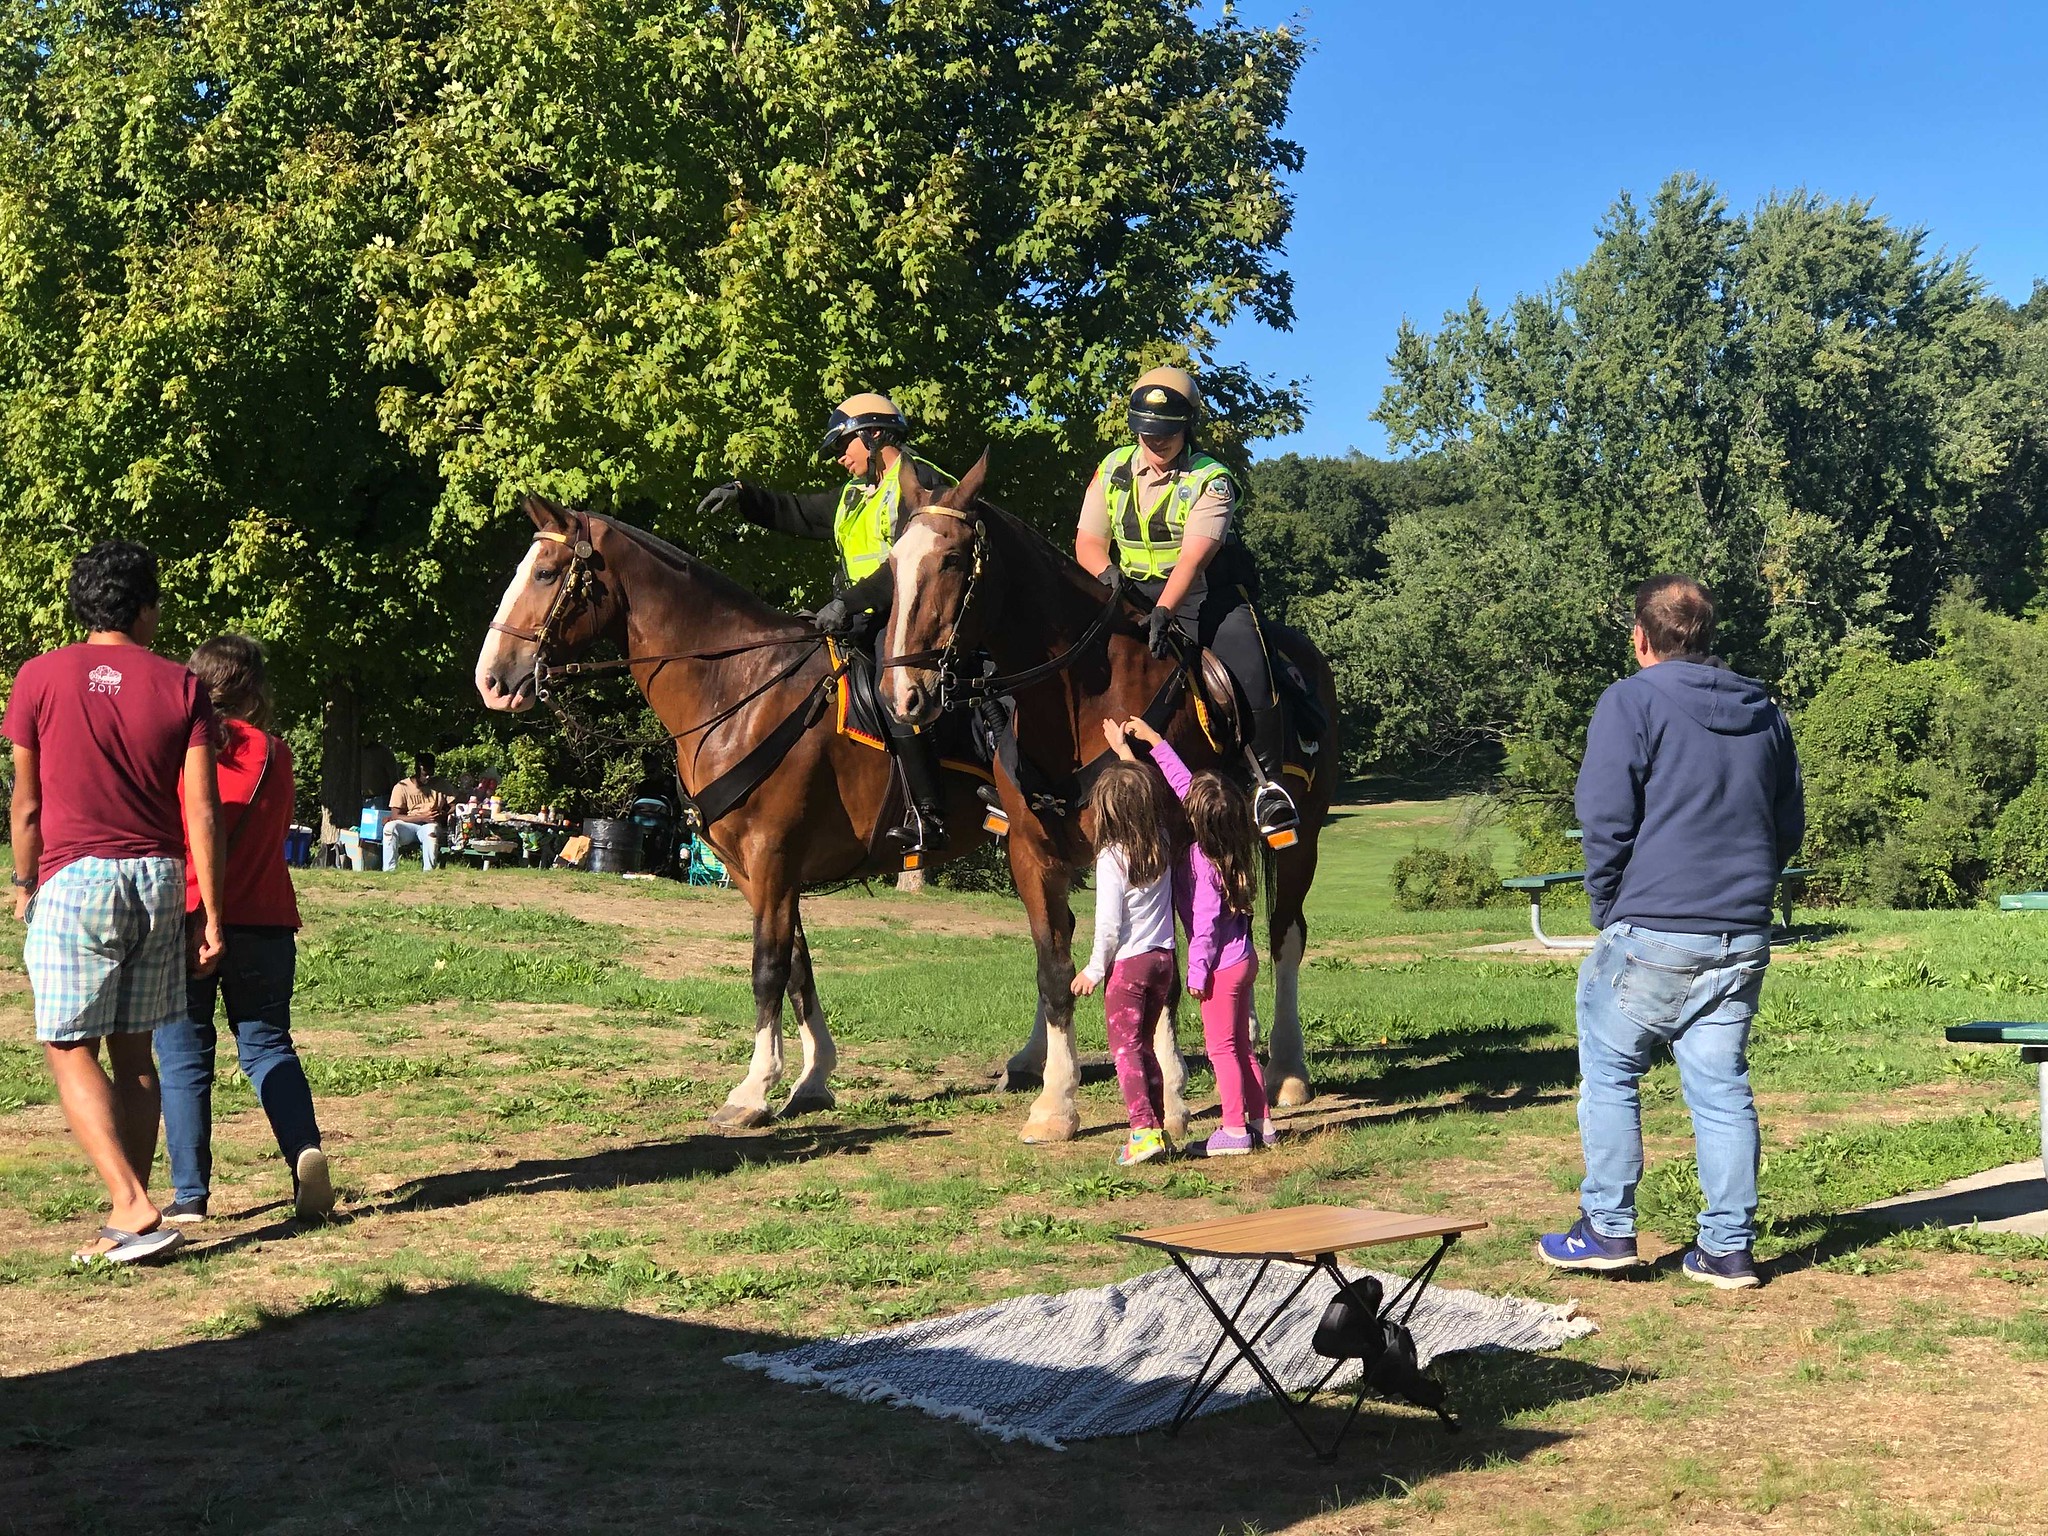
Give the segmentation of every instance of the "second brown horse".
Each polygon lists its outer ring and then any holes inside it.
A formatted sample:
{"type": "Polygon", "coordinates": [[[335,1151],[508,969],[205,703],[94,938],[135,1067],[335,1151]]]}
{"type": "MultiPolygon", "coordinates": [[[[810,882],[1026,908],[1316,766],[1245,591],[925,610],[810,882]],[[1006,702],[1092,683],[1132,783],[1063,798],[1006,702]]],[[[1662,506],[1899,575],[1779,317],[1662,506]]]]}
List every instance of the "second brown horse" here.
{"type": "MultiPolygon", "coordinates": [[[[1099,639],[1089,641],[1110,605],[1103,585],[1021,520],[979,501],[986,474],[986,456],[957,486],[932,496],[905,479],[904,506],[919,509],[899,534],[893,553],[896,593],[884,652],[890,707],[904,723],[927,725],[938,715],[947,682],[936,659],[986,655],[1000,674],[1036,678],[1014,691],[1019,752],[1051,781],[1068,780],[1102,751],[1101,722],[1143,713],[1173,678],[1178,662],[1151,656],[1135,606],[1116,604],[1099,639]]],[[[1072,879],[1091,860],[1092,833],[1078,807],[1041,817],[1008,772],[997,783],[1010,828],[1010,862],[1037,948],[1038,1023],[1030,1046],[1011,1063],[1013,1077],[1040,1075],[1043,1086],[1022,1133],[1026,1141],[1068,1140],[1079,1128],[1071,991],[1072,879]]],[[[1293,789],[1302,820],[1299,841],[1275,856],[1266,894],[1274,995],[1267,1084],[1275,1105],[1294,1106],[1311,1098],[1298,1011],[1298,975],[1307,936],[1303,906],[1315,873],[1319,832],[1330,805],[1338,750],[1334,682],[1327,662],[1304,638],[1281,631],[1286,651],[1310,683],[1330,724],[1315,756],[1322,768],[1293,789]]],[[[1192,768],[1219,760],[1189,699],[1182,697],[1164,731],[1192,768]]],[[[1183,1130],[1179,1061],[1169,1016],[1160,1021],[1156,1038],[1167,1079],[1169,1131],[1183,1130]]]]}

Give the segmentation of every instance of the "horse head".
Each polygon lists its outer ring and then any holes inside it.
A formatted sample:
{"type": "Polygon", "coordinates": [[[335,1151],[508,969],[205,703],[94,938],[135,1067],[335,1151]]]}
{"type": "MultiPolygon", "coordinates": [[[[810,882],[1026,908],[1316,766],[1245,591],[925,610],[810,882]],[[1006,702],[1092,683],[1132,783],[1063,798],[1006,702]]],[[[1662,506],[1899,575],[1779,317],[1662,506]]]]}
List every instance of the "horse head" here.
{"type": "Polygon", "coordinates": [[[920,486],[907,458],[897,464],[902,505],[909,514],[891,550],[895,594],[882,658],[888,665],[885,695],[891,712],[901,724],[922,725],[937,716],[941,701],[941,657],[961,645],[972,644],[979,623],[987,617],[986,604],[970,609],[970,598],[985,552],[977,502],[988,476],[987,450],[957,485],[932,493],[920,486]],[[910,665],[895,665],[896,658],[906,658],[910,665]]]}
{"type": "Polygon", "coordinates": [[[535,526],[534,539],[504,593],[478,659],[474,681],[485,705],[492,710],[523,712],[538,702],[539,668],[581,654],[619,621],[620,607],[617,594],[603,577],[606,561],[600,548],[609,526],[585,513],[566,510],[543,497],[528,494],[520,502],[535,526]]]}

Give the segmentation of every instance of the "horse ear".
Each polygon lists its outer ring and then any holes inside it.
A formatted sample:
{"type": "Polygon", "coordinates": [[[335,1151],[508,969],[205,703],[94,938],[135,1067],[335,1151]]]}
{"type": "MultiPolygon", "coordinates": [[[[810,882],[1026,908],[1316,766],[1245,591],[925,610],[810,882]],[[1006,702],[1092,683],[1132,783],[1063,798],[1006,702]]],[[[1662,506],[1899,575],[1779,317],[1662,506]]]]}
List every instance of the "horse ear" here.
{"type": "Polygon", "coordinates": [[[989,452],[986,447],[980,457],[956,486],[949,488],[942,498],[944,504],[958,511],[970,512],[983,492],[989,469],[989,452]]]}
{"type": "Polygon", "coordinates": [[[906,515],[932,503],[935,498],[922,484],[915,467],[915,462],[906,451],[898,457],[893,472],[897,478],[900,504],[906,515]]]}
{"type": "Polygon", "coordinates": [[[571,518],[556,504],[545,497],[529,493],[521,497],[520,505],[537,529],[544,532],[567,533],[571,526],[571,518]]]}

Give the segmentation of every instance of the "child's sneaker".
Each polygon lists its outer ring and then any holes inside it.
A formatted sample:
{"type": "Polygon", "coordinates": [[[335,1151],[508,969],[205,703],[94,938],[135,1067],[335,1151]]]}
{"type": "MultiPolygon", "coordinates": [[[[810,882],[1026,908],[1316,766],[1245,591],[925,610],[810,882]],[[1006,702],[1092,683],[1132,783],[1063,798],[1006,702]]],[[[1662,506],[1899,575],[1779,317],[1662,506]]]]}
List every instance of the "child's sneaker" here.
{"type": "Polygon", "coordinates": [[[1252,1134],[1244,1129],[1220,1128],[1209,1136],[1205,1144],[1205,1155],[1212,1158],[1248,1154],[1255,1144],[1252,1134]]]}
{"type": "Polygon", "coordinates": [[[1686,1278],[1722,1289],[1753,1288],[1761,1283],[1754,1269],[1751,1251],[1746,1249],[1718,1255],[1709,1253],[1695,1244],[1685,1253],[1681,1267],[1686,1278]]]}
{"type": "Polygon", "coordinates": [[[1162,1130],[1155,1128],[1132,1129],[1125,1144],[1115,1158],[1119,1167],[1129,1167],[1149,1161],[1166,1154],[1170,1150],[1162,1130]]]}
{"type": "Polygon", "coordinates": [[[1605,1271],[1633,1267],[1641,1262],[1635,1237],[1611,1238],[1599,1235],[1582,1215],[1567,1232],[1542,1235],[1536,1246],[1538,1257],[1553,1267],[1570,1270],[1605,1271]]]}
{"type": "Polygon", "coordinates": [[[1256,1135],[1260,1144],[1269,1148],[1277,1144],[1278,1134],[1274,1120],[1269,1117],[1259,1121],[1256,1127],[1256,1135]]]}

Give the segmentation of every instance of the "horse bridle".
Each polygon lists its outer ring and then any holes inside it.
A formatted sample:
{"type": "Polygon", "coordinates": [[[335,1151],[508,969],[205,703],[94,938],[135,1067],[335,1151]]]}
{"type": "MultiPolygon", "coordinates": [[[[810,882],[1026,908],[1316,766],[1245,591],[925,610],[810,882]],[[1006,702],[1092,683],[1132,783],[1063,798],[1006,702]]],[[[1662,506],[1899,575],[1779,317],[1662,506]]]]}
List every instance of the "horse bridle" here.
{"type": "Polygon", "coordinates": [[[543,529],[535,533],[532,544],[547,542],[559,544],[570,550],[571,559],[550,605],[537,628],[528,630],[493,619],[490,630],[536,646],[533,674],[535,697],[544,702],[547,698],[547,683],[550,672],[565,670],[549,667],[545,656],[550,636],[569,608],[592,584],[588,565],[595,551],[585,523],[575,536],[543,529]]]}
{"type": "Polygon", "coordinates": [[[923,513],[954,518],[969,525],[973,533],[973,558],[965,588],[946,639],[938,647],[877,663],[881,669],[904,667],[933,667],[939,678],[939,711],[944,714],[963,704],[969,704],[985,694],[976,680],[964,688],[959,673],[960,641],[987,559],[987,534],[981,522],[963,511],[933,504],[918,510],[923,513]]]}
{"type": "Polygon", "coordinates": [[[996,674],[992,661],[984,660],[979,676],[960,677],[960,638],[979,582],[987,562],[987,536],[984,523],[966,512],[934,505],[919,510],[969,522],[974,531],[974,563],[950,632],[942,646],[881,662],[882,667],[934,667],[939,677],[939,709],[942,714],[1014,693],[1063,672],[1106,634],[1126,594],[1121,571],[1112,565],[1107,600],[1080,636],[1061,653],[1045,661],[1009,674],[996,674]]]}

